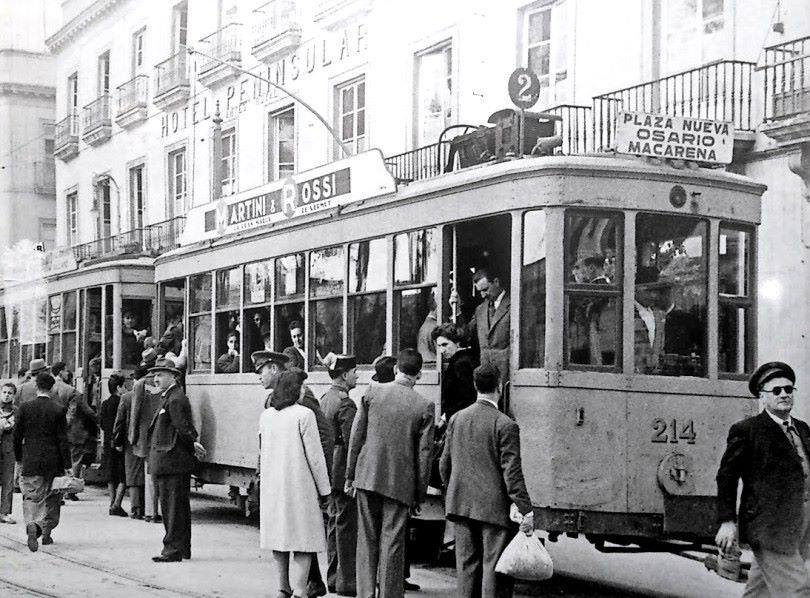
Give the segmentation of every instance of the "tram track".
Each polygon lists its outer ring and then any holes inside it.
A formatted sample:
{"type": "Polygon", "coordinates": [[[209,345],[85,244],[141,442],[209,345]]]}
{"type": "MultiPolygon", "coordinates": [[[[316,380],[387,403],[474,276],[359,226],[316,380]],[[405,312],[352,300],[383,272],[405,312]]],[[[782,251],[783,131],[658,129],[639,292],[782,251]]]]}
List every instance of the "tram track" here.
{"type": "MultiPolygon", "coordinates": [[[[220,598],[218,594],[209,594],[189,591],[162,585],[146,579],[97,564],[49,550],[39,553],[53,559],[71,565],[104,574],[130,584],[136,584],[140,590],[151,590],[162,596],[175,596],[191,598],[220,598]]],[[[36,596],[60,598],[62,594],[56,594],[14,581],[0,574],[0,585],[5,584],[10,587],[30,592],[36,596]]],[[[30,552],[25,542],[0,534],[0,547],[26,556],[30,552]]]]}

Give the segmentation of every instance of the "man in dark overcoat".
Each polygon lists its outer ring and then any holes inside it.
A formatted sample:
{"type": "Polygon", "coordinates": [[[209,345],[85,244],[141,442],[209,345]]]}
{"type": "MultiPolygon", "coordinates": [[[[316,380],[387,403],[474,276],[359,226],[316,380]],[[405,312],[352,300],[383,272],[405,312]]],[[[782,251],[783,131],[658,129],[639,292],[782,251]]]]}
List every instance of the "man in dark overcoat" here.
{"type": "Polygon", "coordinates": [[[362,399],[351,434],[346,471],[346,494],[356,493],[358,511],[357,576],[357,589],[359,598],[374,598],[379,573],[379,598],[401,598],[404,593],[404,550],[409,512],[418,508],[425,498],[432,464],[435,410],[433,404],[412,389],[421,375],[422,357],[415,349],[403,349],[397,356],[396,377],[393,383],[374,386],[362,399]]]}
{"type": "Polygon", "coordinates": [[[43,544],[52,544],[52,530],[59,524],[61,496],[52,490],[53,478],[70,469],[71,464],[66,434],[64,410],[53,400],[51,393],[55,380],[47,371],[40,371],[34,379],[37,389],[37,398],[21,404],[14,433],[14,447],[15,459],[20,465],[19,483],[23,499],[23,512],[26,524],[27,543],[31,552],[38,551],[38,539],[41,535],[43,544]]]}
{"type": "Polygon", "coordinates": [[[190,475],[197,466],[197,458],[204,456],[205,450],[197,440],[198,434],[192,420],[190,403],[178,382],[182,374],[170,360],[158,360],[155,366],[149,370],[161,392],[162,403],[152,420],[149,430],[150,436],[150,471],[154,476],[159,497],[165,531],[162,554],[151,558],[156,562],[178,562],[191,557],[190,475]]]}
{"type": "Polygon", "coordinates": [[[510,596],[512,587],[511,581],[494,573],[497,562],[512,536],[510,517],[510,504],[514,503],[523,516],[520,530],[529,535],[533,532],[533,513],[521,466],[518,424],[498,410],[500,372],[491,364],[485,364],[475,369],[473,374],[477,398],[476,402],[456,413],[450,420],[440,461],[440,473],[446,489],[445,504],[447,518],[453,523],[455,535],[458,597],[463,598],[478,596],[510,596]]]}
{"type": "Polygon", "coordinates": [[[754,553],[744,598],[767,597],[810,596],[810,576],[806,561],[810,553],[810,440],[810,427],[803,421],[791,416],[794,399],[795,372],[784,362],[771,362],[760,366],[749,379],[749,391],[764,404],[764,410],[758,415],[736,423],[730,428],[726,448],[717,474],[719,530],[716,537],[717,544],[724,551],[732,550],[737,541],[750,545],[754,553]],[[739,511],[737,507],[738,483],[743,480],[739,511]]]}

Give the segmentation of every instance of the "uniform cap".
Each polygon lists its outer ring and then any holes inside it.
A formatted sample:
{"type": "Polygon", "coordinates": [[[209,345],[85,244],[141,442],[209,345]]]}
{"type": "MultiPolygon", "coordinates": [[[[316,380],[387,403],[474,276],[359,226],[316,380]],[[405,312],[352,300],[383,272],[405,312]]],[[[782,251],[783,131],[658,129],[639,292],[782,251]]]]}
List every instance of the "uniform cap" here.
{"type": "Polygon", "coordinates": [[[290,359],[286,354],[263,350],[261,351],[256,351],[250,355],[254,365],[254,370],[256,373],[260,373],[262,368],[269,363],[275,363],[284,368],[290,359]]]}
{"type": "Polygon", "coordinates": [[[752,395],[757,396],[764,385],[769,381],[780,377],[785,378],[795,384],[795,373],[791,366],[783,362],[774,361],[760,365],[750,377],[748,387],[752,395]]]}

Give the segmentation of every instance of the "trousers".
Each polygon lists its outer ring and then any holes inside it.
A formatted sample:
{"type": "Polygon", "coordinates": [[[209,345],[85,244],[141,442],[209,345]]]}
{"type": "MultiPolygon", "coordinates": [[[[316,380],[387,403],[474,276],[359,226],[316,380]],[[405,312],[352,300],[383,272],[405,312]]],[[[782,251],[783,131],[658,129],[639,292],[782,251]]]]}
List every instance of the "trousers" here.
{"type": "Polygon", "coordinates": [[[359,598],[374,598],[378,577],[379,581],[378,598],[402,598],[404,594],[404,557],[409,506],[371,491],[357,490],[358,533],[356,559],[357,594],[359,598]]]}
{"type": "Polygon", "coordinates": [[[30,476],[20,475],[19,482],[23,500],[23,515],[26,524],[35,523],[42,534],[48,534],[59,524],[61,507],[61,497],[59,493],[51,491],[54,476],[30,476]]]}
{"type": "Polygon", "coordinates": [[[457,595],[461,598],[490,598],[511,596],[513,585],[510,579],[495,572],[497,562],[507,545],[512,535],[509,529],[484,522],[463,518],[453,518],[455,536],[457,579],[457,595]]]}
{"type": "Polygon", "coordinates": [[[329,499],[329,519],[327,531],[328,557],[327,579],[330,586],[335,587],[338,594],[354,594],[356,590],[356,575],[357,525],[357,509],[355,499],[338,490],[334,490],[329,499]]]}
{"type": "Polygon", "coordinates": [[[144,463],[145,474],[144,497],[144,515],[146,516],[153,517],[159,514],[159,503],[157,490],[154,477],[148,472],[148,458],[144,463]]]}
{"type": "Polygon", "coordinates": [[[14,484],[15,462],[13,449],[8,451],[4,450],[0,453],[0,486],[2,487],[0,491],[0,515],[10,515],[12,508],[12,501],[14,484]]]}
{"type": "Polygon", "coordinates": [[[180,556],[184,558],[191,558],[191,527],[190,504],[190,474],[185,474],[155,475],[155,482],[157,487],[165,532],[162,552],[162,556],[180,556]]]}

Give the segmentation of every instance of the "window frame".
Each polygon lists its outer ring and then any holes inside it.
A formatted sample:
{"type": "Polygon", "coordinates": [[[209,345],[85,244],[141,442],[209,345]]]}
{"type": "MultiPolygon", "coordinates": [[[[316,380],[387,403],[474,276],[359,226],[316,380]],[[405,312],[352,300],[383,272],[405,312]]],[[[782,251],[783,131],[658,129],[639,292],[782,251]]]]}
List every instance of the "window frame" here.
{"type": "MultiPolygon", "coordinates": [[[[356,77],[335,85],[334,89],[335,97],[334,103],[335,129],[344,146],[349,150],[349,155],[355,155],[364,151],[368,148],[367,106],[366,95],[366,79],[365,74],[361,74],[356,77]],[[352,109],[348,112],[344,110],[343,97],[343,91],[351,89],[354,98],[352,109]],[[342,122],[344,118],[352,115],[352,133],[350,137],[344,139],[342,122]],[[358,134],[358,115],[362,112],[363,118],[363,134],[358,134]],[[358,92],[361,85],[363,89],[363,107],[358,107],[358,92]]],[[[342,157],[342,153],[337,150],[336,155],[342,157]]]]}
{"type": "Polygon", "coordinates": [[[168,191],[167,195],[168,207],[167,213],[171,215],[170,217],[176,217],[184,215],[186,211],[187,193],[187,168],[186,145],[167,151],[167,175],[168,191]],[[182,172],[178,172],[177,167],[177,159],[182,157],[182,172]],[[177,194],[177,187],[179,181],[182,185],[182,191],[177,194]],[[177,210],[179,201],[181,210],[177,210]]]}
{"type": "MultiPolygon", "coordinates": [[[[292,126],[293,136],[292,138],[293,152],[292,172],[283,176],[291,176],[297,172],[298,145],[298,138],[296,118],[294,105],[290,105],[281,109],[268,113],[268,142],[267,146],[268,150],[268,181],[281,180],[281,168],[279,143],[286,140],[281,139],[280,132],[279,119],[289,114],[292,116],[292,126]]],[[[291,163],[283,163],[287,165],[291,163]]]]}
{"type": "Polygon", "coordinates": [[[111,54],[109,49],[99,54],[97,61],[97,98],[110,94],[110,88],[111,54]]]}
{"type": "Polygon", "coordinates": [[[453,119],[457,117],[457,104],[456,65],[454,61],[454,37],[447,37],[417,52],[414,55],[414,79],[413,86],[414,92],[413,127],[413,141],[414,147],[418,147],[435,142],[436,140],[428,140],[422,139],[421,113],[420,96],[420,83],[423,69],[422,64],[423,58],[430,55],[440,53],[445,60],[444,64],[446,73],[443,82],[448,84],[449,89],[448,106],[441,109],[449,108],[450,112],[449,118],[443,115],[444,128],[453,123],[453,119]],[[449,65],[446,63],[449,55],[449,65]]]}
{"type": "Polygon", "coordinates": [[[79,234],[78,201],[78,192],[76,189],[66,193],[66,209],[67,223],[68,225],[66,230],[67,234],[67,245],[72,246],[78,244],[79,234]]]}
{"type": "Polygon", "coordinates": [[[142,228],[146,222],[146,211],[147,201],[146,196],[145,175],[146,167],[145,163],[139,163],[128,167],[128,181],[130,220],[131,229],[137,229],[142,228]]]}
{"type": "Polygon", "coordinates": [[[717,338],[717,374],[719,379],[738,380],[746,380],[756,367],[757,335],[756,317],[757,313],[756,275],[757,249],[756,226],[719,219],[717,230],[717,243],[712,249],[716,251],[718,268],[717,273],[717,324],[714,331],[710,330],[710,334],[715,334],[717,338]],[[747,285],[747,291],[744,295],[721,293],[720,288],[720,275],[719,271],[720,257],[720,235],[725,230],[745,233],[749,235],[748,259],[745,265],[745,273],[747,285]],[[744,309],[746,314],[744,336],[745,362],[742,373],[724,371],[720,369],[720,311],[723,306],[729,306],[744,309]]]}
{"type": "Polygon", "coordinates": [[[144,49],[145,43],[146,25],[133,33],[132,40],[132,73],[133,77],[140,73],[144,64],[144,49]]]}
{"type": "MultiPolygon", "coordinates": [[[[383,306],[385,321],[383,332],[383,342],[382,353],[385,354],[387,345],[387,335],[388,291],[391,281],[388,280],[388,265],[392,258],[388,250],[389,246],[389,235],[384,235],[370,238],[355,240],[348,242],[345,256],[346,266],[345,289],[346,299],[344,308],[346,325],[344,345],[349,353],[357,355],[354,333],[356,331],[349,308],[355,298],[373,295],[383,295],[383,306]],[[371,243],[381,240],[385,254],[385,270],[382,288],[358,291],[353,290],[350,285],[352,277],[351,269],[352,263],[352,247],[365,243],[371,243]]],[[[372,363],[357,361],[358,367],[371,367],[372,363]]]]}
{"type": "Polygon", "coordinates": [[[221,139],[221,161],[222,165],[221,192],[222,196],[235,194],[238,190],[238,149],[237,145],[238,141],[236,127],[234,126],[222,131],[221,139]],[[228,153],[226,153],[226,143],[228,148],[228,153]]]}

